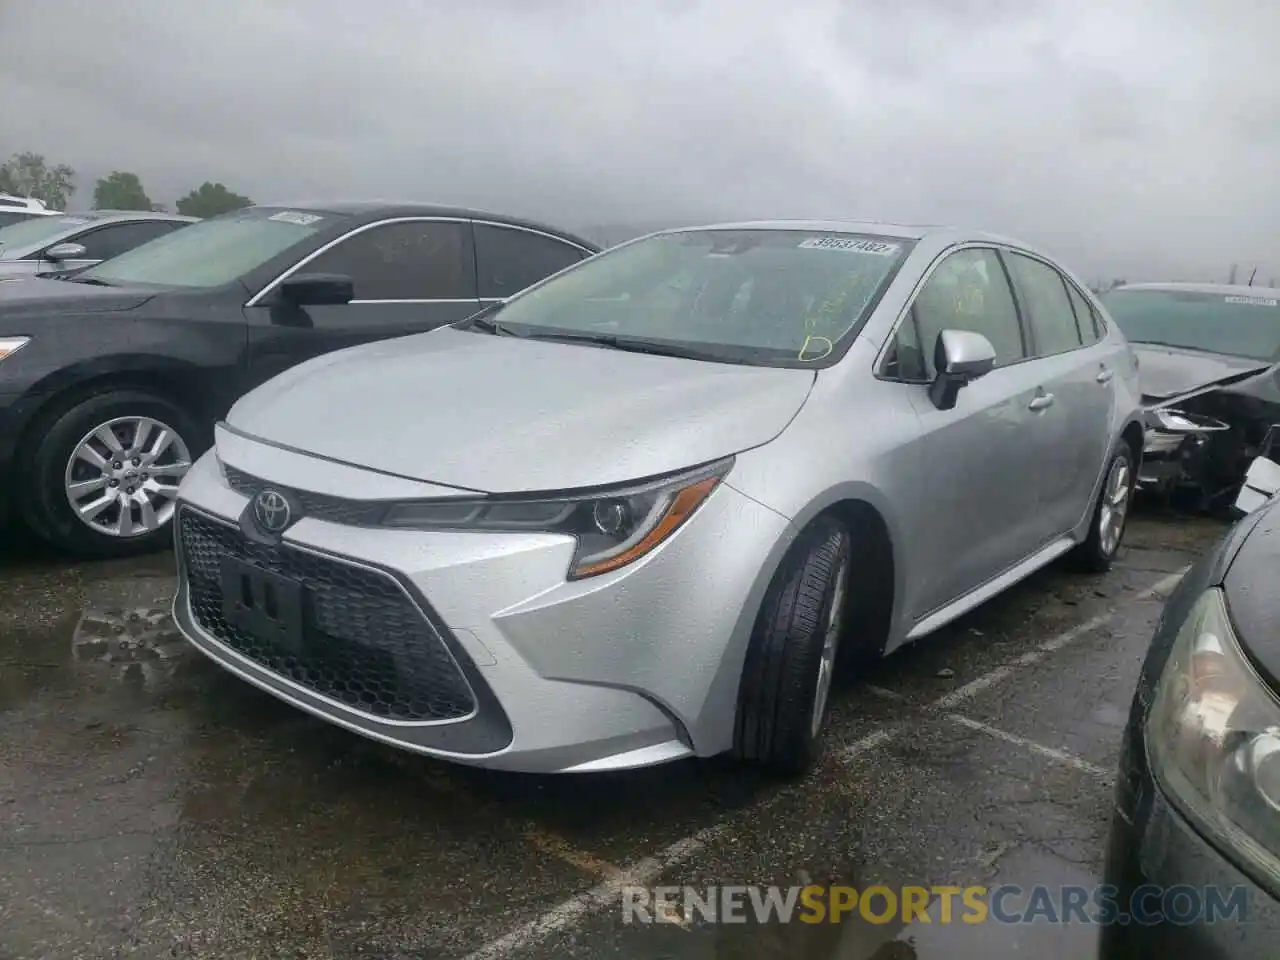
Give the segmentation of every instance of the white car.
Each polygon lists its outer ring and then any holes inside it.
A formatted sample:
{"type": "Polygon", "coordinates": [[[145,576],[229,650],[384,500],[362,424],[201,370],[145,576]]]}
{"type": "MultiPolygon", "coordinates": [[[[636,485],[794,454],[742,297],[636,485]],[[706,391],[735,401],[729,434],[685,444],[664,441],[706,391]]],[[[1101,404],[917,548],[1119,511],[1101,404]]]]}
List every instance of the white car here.
{"type": "Polygon", "coordinates": [[[26,198],[0,192],[0,227],[35,217],[58,215],[59,211],[51,210],[41,201],[35,198],[26,198]]]}

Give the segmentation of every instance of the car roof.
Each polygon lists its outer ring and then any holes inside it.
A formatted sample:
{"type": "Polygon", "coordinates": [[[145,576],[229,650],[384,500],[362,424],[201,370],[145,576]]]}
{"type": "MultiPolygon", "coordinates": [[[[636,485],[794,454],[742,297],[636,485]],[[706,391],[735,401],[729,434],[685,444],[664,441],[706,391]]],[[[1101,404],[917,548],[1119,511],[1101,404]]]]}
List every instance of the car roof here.
{"type": "Polygon", "coordinates": [[[965,242],[986,242],[1034,251],[1034,246],[1018,239],[998,234],[944,225],[912,224],[869,220],[785,219],[709,223],[702,225],[669,228],[658,233],[686,232],[702,230],[755,230],[806,231],[829,234],[863,234],[915,241],[929,240],[938,245],[965,242]]]}
{"type": "Polygon", "coordinates": [[[1189,282],[1153,282],[1143,283],[1124,284],[1114,288],[1113,291],[1132,291],[1179,292],[1231,296],[1280,298],[1280,288],[1234,284],[1220,284],[1189,282]]]}
{"type": "Polygon", "coordinates": [[[559,227],[544,222],[483,210],[443,204],[377,200],[334,200],[264,202],[253,205],[258,208],[285,209],[350,216],[362,220],[372,220],[400,217],[440,217],[479,220],[511,225],[549,234],[566,240],[585,248],[597,251],[601,249],[601,245],[559,227]]]}

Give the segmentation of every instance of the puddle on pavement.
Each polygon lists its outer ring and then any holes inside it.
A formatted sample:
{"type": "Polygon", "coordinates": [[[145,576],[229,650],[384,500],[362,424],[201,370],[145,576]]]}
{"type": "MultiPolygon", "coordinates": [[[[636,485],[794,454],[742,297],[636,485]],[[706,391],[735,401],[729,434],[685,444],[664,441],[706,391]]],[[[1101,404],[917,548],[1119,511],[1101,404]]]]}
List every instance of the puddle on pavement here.
{"type": "Polygon", "coordinates": [[[187,644],[174,625],[167,607],[137,607],[130,609],[112,609],[84,612],[71,636],[72,664],[78,668],[96,668],[128,686],[154,689],[173,676],[177,664],[188,652],[187,644]]]}
{"type": "Polygon", "coordinates": [[[78,609],[52,610],[40,617],[0,631],[0,711],[12,710],[42,695],[62,693],[77,689],[141,693],[158,693],[191,658],[191,651],[172,622],[167,597],[148,598],[150,603],[125,606],[88,605],[78,609]]]}

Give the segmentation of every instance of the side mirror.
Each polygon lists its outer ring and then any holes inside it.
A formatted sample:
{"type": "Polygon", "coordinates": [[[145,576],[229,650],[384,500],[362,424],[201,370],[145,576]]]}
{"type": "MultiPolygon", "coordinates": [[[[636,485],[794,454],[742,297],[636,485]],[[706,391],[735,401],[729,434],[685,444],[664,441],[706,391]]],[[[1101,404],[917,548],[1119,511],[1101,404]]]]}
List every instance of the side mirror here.
{"type": "Polygon", "coordinates": [[[282,281],[279,287],[279,296],[284,303],[294,306],[344,305],[354,299],[354,285],[352,279],[346,275],[332,274],[307,273],[293,275],[282,281]]]}
{"type": "Polygon", "coordinates": [[[929,390],[930,399],[938,409],[953,409],[960,388],[991,371],[995,367],[996,354],[993,346],[985,336],[976,332],[952,329],[945,329],[939,333],[935,346],[935,368],[937,372],[929,390]]]}
{"type": "Polygon", "coordinates": [[[57,262],[84,258],[87,251],[84,245],[73,242],[66,242],[53,245],[44,252],[44,258],[50,261],[57,262]]]}

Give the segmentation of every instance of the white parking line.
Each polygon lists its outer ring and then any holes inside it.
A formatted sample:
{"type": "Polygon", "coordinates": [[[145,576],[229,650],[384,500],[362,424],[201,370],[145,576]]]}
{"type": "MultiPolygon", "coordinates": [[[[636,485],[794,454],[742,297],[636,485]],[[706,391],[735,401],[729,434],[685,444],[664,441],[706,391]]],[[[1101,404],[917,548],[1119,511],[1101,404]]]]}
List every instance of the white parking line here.
{"type": "Polygon", "coordinates": [[[992,737],[1023,748],[1085,773],[1098,779],[1109,782],[1114,779],[1110,772],[1069,752],[1043,745],[1024,737],[1018,736],[958,714],[948,714],[948,720],[992,737]]]}
{"type": "MultiPolygon", "coordinates": [[[[667,870],[696,855],[728,833],[732,825],[727,819],[671,844],[653,856],[636,862],[586,891],[564,901],[508,933],[488,942],[467,956],[464,960],[500,960],[532,946],[561,931],[570,929],[600,909],[606,908],[619,901],[625,886],[650,886],[667,870]]],[[[928,711],[945,711],[1015,672],[1018,667],[1032,664],[1106,624],[1117,615],[1117,610],[1095,617],[1040,644],[1033,649],[924,707],[928,711]]],[[[1101,769],[1081,759],[957,715],[950,716],[956,722],[1055,759],[1094,775],[1105,774],[1101,769]]],[[[906,726],[897,724],[879,728],[835,752],[836,759],[843,763],[893,740],[906,726]]],[[[1162,594],[1173,588],[1190,567],[1186,567],[1127,599],[1139,602],[1162,594]]],[[[780,790],[756,807],[758,812],[807,787],[802,783],[780,790]]],[[[875,687],[872,692],[893,700],[907,699],[902,694],[875,687]]]]}
{"type": "MultiPolygon", "coordinates": [[[[949,710],[968,700],[1014,673],[1017,669],[1034,664],[1051,654],[1061,650],[1112,621],[1119,614],[1117,609],[1094,617],[1043,642],[1033,649],[973,680],[930,704],[926,709],[935,710],[949,710]]],[[[1164,596],[1175,587],[1189,569],[1189,565],[1131,596],[1128,600],[1138,602],[1164,596]]]]}
{"type": "Polygon", "coordinates": [[[836,755],[839,760],[846,762],[883,744],[894,738],[900,731],[897,726],[887,726],[876,730],[839,750],[836,755]]]}
{"type": "MultiPolygon", "coordinates": [[[[493,960],[510,956],[535,944],[562,930],[568,929],[596,911],[619,901],[626,886],[650,886],[667,870],[697,854],[728,831],[730,824],[722,821],[675,842],[652,857],[643,859],[588,890],[561,903],[503,936],[489,942],[467,956],[464,960],[493,960]]],[[[765,803],[777,801],[779,793],[765,803]]]]}

